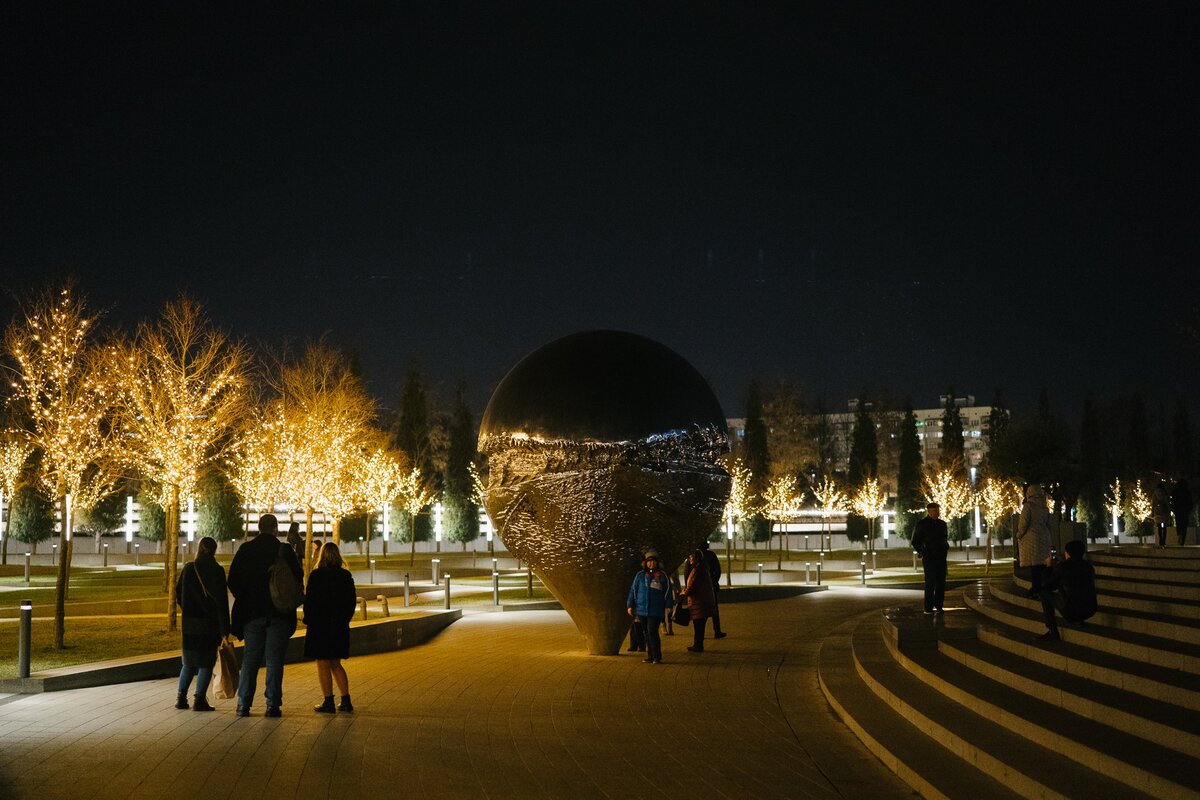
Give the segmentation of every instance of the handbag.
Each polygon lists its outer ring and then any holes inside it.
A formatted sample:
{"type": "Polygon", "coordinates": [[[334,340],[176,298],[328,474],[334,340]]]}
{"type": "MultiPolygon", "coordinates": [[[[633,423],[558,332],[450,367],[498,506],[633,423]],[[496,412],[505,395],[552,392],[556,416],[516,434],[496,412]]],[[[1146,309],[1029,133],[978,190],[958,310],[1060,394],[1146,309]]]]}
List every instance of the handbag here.
{"type": "Polygon", "coordinates": [[[231,699],[237,696],[240,672],[233,644],[228,638],[223,638],[217,650],[217,668],[214,672],[212,688],[216,696],[223,699],[231,699]]]}
{"type": "Polygon", "coordinates": [[[687,626],[691,620],[688,606],[682,603],[676,604],[672,613],[672,620],[676,625],[687,626]]]}

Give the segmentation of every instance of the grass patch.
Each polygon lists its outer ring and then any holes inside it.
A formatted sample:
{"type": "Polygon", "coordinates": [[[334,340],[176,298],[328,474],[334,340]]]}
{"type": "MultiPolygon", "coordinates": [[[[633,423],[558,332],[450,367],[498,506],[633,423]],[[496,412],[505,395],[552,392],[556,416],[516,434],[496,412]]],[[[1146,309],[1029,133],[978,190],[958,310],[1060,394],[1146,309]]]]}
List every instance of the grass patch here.
{"type": "MultiPolygon", "coordinates": [[[[54,647],[54,625],[52,619],[34,619],[32,626],[31,671],[35,672],[62,667],[137,655],[178,650],[181,645],[179,632],[168,632],[165,617],[136,617],[75,619],[67,617],[65,627],[66,648],[60,651],[54,647]]],[[[17,677],[18,624],[14,621],[0,622],[0,663],[0,679],[17,677]]]]}

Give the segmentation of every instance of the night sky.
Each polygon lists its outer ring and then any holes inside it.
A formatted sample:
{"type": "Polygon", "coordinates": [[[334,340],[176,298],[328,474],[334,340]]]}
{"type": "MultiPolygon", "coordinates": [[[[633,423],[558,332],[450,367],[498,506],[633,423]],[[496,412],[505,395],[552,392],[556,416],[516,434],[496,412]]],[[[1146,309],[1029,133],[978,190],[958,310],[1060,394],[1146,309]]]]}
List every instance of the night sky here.
{"type": "Polygon", "coordinates": [[[650,336],[677,350],[709,379],[730,416],[740,416],[746,383],[788,378],[836,411],[862,390],[933,405],[949,385],[986,403],[1000,386],[1013,406],[1031,405],[1044,384],[1055,407],[1073,416],[1089,388],[1104,397],[1141,389],[1154,408],[1200,388],[1197,352],[1178,328],[1196,313],[1200,13],[1194,4],[917,3],[901,4],[638,3],[349,3],[320,11],[284,3],[207,9],[198,4],[7,4],[0,22],[2,57],[0,320],[12,317],[15,297],[72,275],[113,324],[132,325],[184,290],[201,300],[218,323],[254,343],[321,336],[360,358],[374,394],[394,406],[408,361],[417,357],[444,395],[465,378],[477,413],[511,364],[548,340],[585,328],[618,328],[650,336]]]}

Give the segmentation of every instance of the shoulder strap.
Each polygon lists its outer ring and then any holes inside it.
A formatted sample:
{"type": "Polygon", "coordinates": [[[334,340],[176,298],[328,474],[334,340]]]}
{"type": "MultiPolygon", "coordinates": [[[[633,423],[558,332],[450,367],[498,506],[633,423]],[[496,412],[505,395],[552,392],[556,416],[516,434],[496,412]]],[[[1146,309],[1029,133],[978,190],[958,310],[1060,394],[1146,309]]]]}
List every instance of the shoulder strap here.
{"type": "Polygon", "coordinates": [[[208,598],[210,596],[202,579],[195,561],[192,562],[193,570],[200,584],[205,597],[208,598]]]}

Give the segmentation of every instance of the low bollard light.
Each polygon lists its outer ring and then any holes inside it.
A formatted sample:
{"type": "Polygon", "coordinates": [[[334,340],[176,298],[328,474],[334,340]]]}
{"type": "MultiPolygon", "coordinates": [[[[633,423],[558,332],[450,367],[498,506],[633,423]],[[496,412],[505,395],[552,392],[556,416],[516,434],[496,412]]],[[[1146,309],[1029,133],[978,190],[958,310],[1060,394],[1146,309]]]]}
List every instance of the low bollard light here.
{"type": "Polygon", "coordinates": [[[406,572],[403,576],[404,592],[404,607],[407,608],[410,606],[410,574],[406,572]]]}
{"type": "Polygon", "coordinates": [[[21,600],[20,611],[18,654],[18,678],[28,678],[30,674],[32,600],[21,600]]]}
{"type": "Polygon", "coordinates": [[[871,560],[872,564],[871,569],[871,573],[874,574],[877,570],[877,553],[873,551],[871,554],[871,560]]]}
{"type": "Polygon", "coordinates": [[[762,586],[763,580],[763,563],[757,563],[758,573],[758,584],[762,586]]]}
{"type": "Polygon", "coordinates": [[[817,579],[816,583],[818,586],[822,585],[822,564],[818,562],[817,567],[817,579]]]}
{"type": "Polygon", "coordinates": [[[861,580],[861,585],[866,586],[866,561],[860,562],[861,580]]]}
{"type": "Polygon", "coordinates": [[[494,557],[491,559],[492,563],[492,571],[494,572],[498,571],[498,559],[494,557]]]}
{"type": "Polygon", "coordinates": [[[968,563],[971,561],[970,552],[970,546],[965,544],[965,562],[968,563]]]}
{"type": "Polygon", "coordinates": [[[499,572],[492,572],[493,605],[498,607],[500,605],[499,590],[499,572]]]}
{"type": "Polygon", "coordinates": [[[811,562],[805,562],[805,585],[809,585],[811,581],[810,578],[811,562]]]}
{"type": "Polygon", "coordinates": [[[367,618],[367,602],[365,597],[359,597],[358,601],[361,608],[362,615],[364,622],[367,618]]]}
{"type": "Polygon", "coordinates": [[[431,582],[435,587],[440,583],[439,578],[440,559],[435,558],[431,560],[432,578],[431,582]]]}
{"type": "Polygon", "coordinates": [[[103,567],[107,567],[108,565],[109,544],[104,542],[103,547],[103,567]]]}
{"type": "Polygon", "coordinates": [[[527,594],[529,598],[533,598],[533,575],[531,566],[527,565],[527,594]]]}
{"type": "Polygon", "coordinates": [[[52,565],[57,566],[57,560],[58,544],[52,544],[52,565]]]}
{"type": "Polygon", "coordinates": [[[31,552],[25,552],[24,575],[24,583],[28,586],[31,582],[31,552]]]}
{"type": "Polygon", "coordinates": [[[389,604],[387,596],[380,594],[382,595],[378,595],[376,599],[381,603],[382,610],[385,616],[386,617],[390,617],[390,613],[389,604]]]}
{"type": "Polygon", "coordinates": [[[805,534],[804,538],[805,546],[805,550],[809,550],[809,536],[805,534]]]}
{"type": "Polygon", "coordinates": [[[449,610],[451,606],[451,577],[450,573],[446,573],[445,578],[445,586],[444,609],[449,610]]]}
{"type": "Polygon", "coordinates": [[[140,543],[134,543],[134,556],[135,566],[140,566],[140,543]]]}
{"type": "Polygon", "coordinates": [[[369,562],[370,568],[370,583],[375,584],[376,580],[376,576],[375,572],[376,566],[376,560],[371,558],[369,562]]]}
{"type": "Polygon", "coordinates": [[[917,554],[915,550],[912,553],[912,567],[913,571],[917,571],[917,554]]]}

